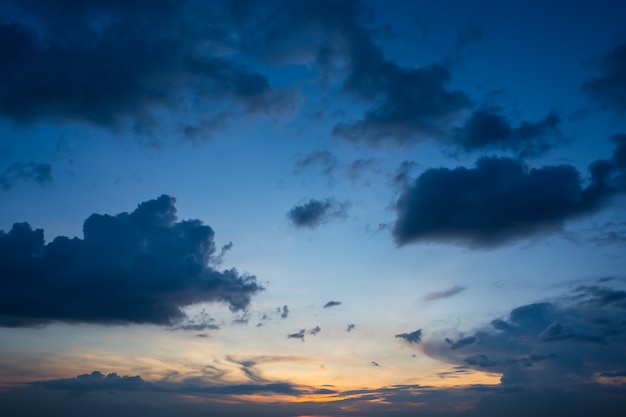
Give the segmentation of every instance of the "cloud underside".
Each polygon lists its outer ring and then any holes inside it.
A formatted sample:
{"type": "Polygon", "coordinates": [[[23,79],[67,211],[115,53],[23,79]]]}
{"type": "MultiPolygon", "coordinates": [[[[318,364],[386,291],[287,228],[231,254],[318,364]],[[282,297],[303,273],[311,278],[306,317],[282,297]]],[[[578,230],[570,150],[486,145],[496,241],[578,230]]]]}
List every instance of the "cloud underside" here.
{"type": "Polygon", "coordinates": [[[297,205],[290,209],[287,215],[288,220],[296,227],[313,229],[333,219],[344,219],[347,215],[345,205],[340,204],[330,199],[321,200],[312,199],[301,205],[297,205]]]}
{"type": "Polygon", "coordinates": [[[594,161],[590,166],[590,178],[585,185],[577,169],[570,165],[547,166],[529,169],[524,163],[516,159],[501,157],[484,157],[478,160],[474,169],[465,167],[428,169],[417,178],[411,186],[407,186],[395,205],[397,216],[392,233],[398,245],[420,241],[447,241],[479,247],[494,246],[530,236],[559,230],[564,221],[593,213],[603,207],[610,197],[626,190],[626,135],[617,134],[611,138],[615,145],[611,159],[594,161]]]}
{"type": "Polygon", "coordinates": [[[575,288],[572,292],[552,301],[529,304],[513,309],[507,317],[496,319],[469,335],[462,336],[456,340],[432,338],[423,344],[425,354],[458,365],[464,368],[503,373],[501,385],[541,389],[549,387],[575,387],[581,384],[594,383],[601,377],[607,383],[616,378],[622,378],[625,370],[626,356],[622,348],[626,338],[624,315],[626,311],[626,291],[619,289],[594,284],[575,288]]]}
{"type": "Polygon", "coordinates": [[[19,123],[48,122],[80,122],[115,130],[128,127],[137,132],[149,132],[157,126],[165,113],[178,115],[183,133],[189,136],[202,132],[204,127],[220,124],[234,114],[269,115],[292,110],[298,100],[293,90],[272,88],[267,77],[236,62],[230,55],[232,41],[226,28],[205,23],[219,21],[217,17],[228,9],[200,7],[192,2],[158,1],[147,10],[132,2],[108,2],[92,3],[77,7],[70,1],[61,1],[56,4],[9,1],[4,5],[9,14],[0,18],[0,83],[3,87],[0,93],[0,115],[19,123]]]}
{"type": "Polygon", "coordinates": [[[247,309],[251,297],[262,290],[254,276],[239,274],[235,268],[221,271],[211,266],[215,257],[214,233],[212,229],[198,220],[177,221],[174,197],[164,196],[142,203],[131,213],[124,212],[114,216],[93,214],[83,223],[83,239],[60,236],[45,245],[42,229],[32,230],[28,223],[16,223],[8,233],[0,232],[0,326],[35,326],[54,321],[100,323],[150,323],[162,325],[173,325],[184,319],[185,315],[181,309],[192,304],[207,302],[224,302],[233,311],[247,309]]]}
{"type": "Polygon", "coordinates": [[[600,62],[600,75],[586,82],[582,85],[582,89],[590,98],[601,106],[605,108],[613,110],[616,114],[623,115],[626,111],[626,43],[621,43],[606,54],[600,62]]]}

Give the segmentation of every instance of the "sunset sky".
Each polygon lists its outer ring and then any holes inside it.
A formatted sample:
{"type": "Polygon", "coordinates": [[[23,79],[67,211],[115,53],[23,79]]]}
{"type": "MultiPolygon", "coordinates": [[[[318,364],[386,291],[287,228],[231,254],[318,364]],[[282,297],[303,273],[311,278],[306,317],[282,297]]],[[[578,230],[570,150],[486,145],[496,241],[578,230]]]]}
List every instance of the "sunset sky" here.
{"type": "Polygon", "coordinates": [[[262,416],[283,417],[468,416],[624,416],[626,395],[626,1],[547,1],[151,0],[0,0],[0,415],[5,416],[262,416]]]}

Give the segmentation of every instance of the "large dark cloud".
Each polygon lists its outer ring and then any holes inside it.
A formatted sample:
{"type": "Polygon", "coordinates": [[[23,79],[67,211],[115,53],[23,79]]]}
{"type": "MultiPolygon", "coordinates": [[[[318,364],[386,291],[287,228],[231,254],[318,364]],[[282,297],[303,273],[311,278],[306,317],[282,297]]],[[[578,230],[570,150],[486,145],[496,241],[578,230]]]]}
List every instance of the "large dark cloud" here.
{"type": "Polygon", "coordinates": [[[563,140],[559,130],[561,120],[556,114],[550,113],[537,122],[524,121],[514,128],[508,119],[501,114],[501,109],[497,107],[483,107],[473,112],[462,128],[457,129],[453,143],[464,151],[487,150],[511,150],[522,157],[536,156],[544,153],[563,140]]]}
{"type": "Polygon", "coordinates": [[[37,163],[32,161],[27,163],[15,163],[8,167],[0,176],[0,189],[6,191],[13,187],[17,182],[26,181],[35,181],[40,185],[44,185],[52,181],[52,177],[51,173],[52,169],[50,164],[44,163],[37,163]]]}
{"type": "Polygon", "coordinates": [[[582,90],[603,107],[613,110],[619,114],[626,112],[626,43],[621,43],[604,56],[600,63],[601,74],[583,84],[582,90]]]}
{"type": "Polygon", "coordinates": [[[287,217],[294,226],[301,228],[314,228],[332,219],[343,218],[347,217],[345,204],[340,204],[330,199],[321,200],[311,199],[306,203],[294,207],[287,212],[287,217]]]}
{"type": "Polygon", "coordinates": [[[467,336],[454,341],[447,338],[427,340],[424,345],[425,352],[431,356],[474,369],[503,373],[502,385],[516,385],[530,388],[571,387],[598,382],[598,378],[619,378],[626,369],[626,353],[623,348],[626,337],[626,291],[597,282],[592,284],[575,288],[569,293],[553,300],[521,306],[514,309],[505,317],[496,319],[467,336]]]}
{"type": "Polygon", "coordinates": [[[453,169],[443,168],[430,169],[421,174],[410,187],[406,188],[396,203],[397,218],[392,232],[398,244],[420,241],[449,241],[477,246],[491,246],[540,233],[558,230],[565,220],[593,213],[602,207],[612,195],[626,190],[626,136],[617,134],[611,137],[615,148],[611,159],[594,161],[589,168],[591,178],[585,183],[577,169],[570,165],[547,166],[529,169],[522,161],[509,158],[483,157],[477,161],[475,168],[458,167],[453,169]]]}
{"type": "Polygon", "coordinates": [[[246,309],[252,296],[263,289],[254,276],[238,274],[236,268],[220,271],[211,266],[215,250],[213,229],[198,220],[177,221],[174,197],[164,196],[142,203],[131,213],[124,212],[114,216],[93,214],[83,224],[83,239],[60,236],[45,245],[42,229],[32,230],[28,223],[16,223],[8,233],[0,232],[0,326],[20,326],[39,325],[55,321],[101,323],[152,323],[162,325],[173,325],[186,318],[182,308],[195,303],[210,302],[224,302],[234,311],[246,309]]]}
{"type": "Polygon", "coordinates": [[[141,1],[76,2],[72,0],[49,2],[8,0],[0,11],[0,116],[21,123],[44,121],[63,122],[68,121],[81,122],[109,128],[130,127],[139,131],[149,131],[166,112],[177,114],[186,134],[193,135],[207,126],[219,124],[233,113],[268,114],[282,111],[295,105],[291,91],[272,89],[266,76],[250,69],[235,60],[228,22],[222,2],[210,6],[191,1],[157,0],[148,7],[141,1]]]}

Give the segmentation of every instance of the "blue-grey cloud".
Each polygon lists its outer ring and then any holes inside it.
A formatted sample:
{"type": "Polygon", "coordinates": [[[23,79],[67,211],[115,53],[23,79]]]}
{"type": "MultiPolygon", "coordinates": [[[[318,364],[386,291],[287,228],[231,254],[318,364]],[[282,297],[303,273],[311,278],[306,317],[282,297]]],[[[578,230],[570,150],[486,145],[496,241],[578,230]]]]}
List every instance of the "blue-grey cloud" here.
{"type": "Polygon", "coordinates": [[[131,213],[124,212],[114,216],[93,214],[83,223],[83,239],[60,236],[49,243],[44,243],[43,229],[32,230],[28,223],[16,223],[8,233],[0,232],[0,326],[39,325],[54,321],[110,324],[117,323],[151,323],[161,325],[185,324],[186,314],[180,309],[192,304],[206,302],[221,302],[227,304],[233,312],[247,309],[252,297],[263,289],[254,276],[240,274],[235,268],[219,271],[210,266],[215,252],[214,231],[199,220],[177,221],[174,197],[164,195],[156,199],[143,202],[131,213]]]}
{"type": "Polygon", "coordinates": [[[354,324],[348,324],[346,330],[346,332],[350,332],[356,328],[356,325],[354,324]]]}
{"type": "Polygon", "coordinates": [[[93,371],[92,373],[79,375],[74,378],[66,378],[51,380],[34,381],[29,383],[30,386],[46,389],[65,390],[77,392],[84,392],[98,390],[133,391],[149,389],[148,384],[139,376],[120,376],[116,373],[110,373],[105,375],[99,371],[93,371]]]}
{"type": "Polygon", "coordinates": [[[321,200],[311,199],[302,205],[298,205],[289,210],[287,217],[293,225],[299,228],[315,228],[320,225],[333,219],[341,219],[347,216],[345,204],[340,204],[330,199],[321,200]]]}
{"type": "Polygon", "coordinates": [[[126,127],[139,131],[149,131],[160,122],[157,113],[165,111],[183,116],[184,132],[189,135],[197,134],[206,126],[218,124],[232,114],[268,114],[285,111],[295,105],[296,99],[291,91],[272,88],[267,77],[232,60],[227,52],[235,46],[229,37],[228,13],[224,3],[202,8],[190,1],[154,1],[148,9],[137,2],[89,2],[77,7],[73,0],[62,0],[54,3],[8,0],[3,5],[0,29],[0,115],[18,123],[74,121],[115,129],[126,127]]]}
{"type": "Polygon", "coordinates": [[[456,285],[444,290],[429,292],[423,296],[424,300],[429,301],[433,301],[452,297],[466,290],[466,287],[456,285]]]}
{"type": "Polygon", "coordinates": [[[292,339],[299,339],[304,342],[305,335],[306,329],[301,329],[300,331],[293,333],[287,335],[287,338],[292,339]]]}
{"type": "Polygon", "coordinates": [[[308,334],[315,336],[316,335],[321,331],[321,328],[318,326],[317,326],[312,329],[308,331],[308,334]]]}
{"type": "Polygon", "coordinates": [[[610,109],[621,115],[626,111],[626,43],[621,43],[606,54],[602,59],[600,63],[600,75],[586,82],[582,86],[582,90],[589,95],[589,97],[598,103],[603,107],[610,109]]]}
{"type": "Polygon", "coordinates": [[[282,319],[286,319],[288,317],[289,313],[289,309],[287,305],[285,305],[281,308],[277,308],[277,312],[279,312],[282,319]]]}
{"type": "Polygon", "coordinates": [[[337,301],[331,300],[332,301],[328,301],[323,307],[324,308],[328,308],[338,306],[342,304],[342,302],[341,301],[337,301]]]}
{"type": "Polygon", "coordinates": [[[589,166],[590,178],[585,185],[577,168],[570,165],[545,166],[531,169],[519,160],[502,157],[483,157],[477,161],[475,168],[458,167],[453,169],[443,168],[430,169],[421,174],[412,185],[406,188],[396,203],[397,218],[393,228],[393,235],[398,244],[421,241],[446,241],[482,247],[493,246],[538,234],[559,230],[564,221],[594,213],[603,207],[614,194],[626,192],[626,135],[617,134],[610,137],[615,145],[612,157],[595,161],[589,166]]]}
{"type": "Polygon", "coordinates": [[[13,187],[16,183],[24,181],[34,181],[40,185],[44,185],[52,181],[52,177],[51,173],[52,169],[50,164],[44,163],[37,163],[33,161],[26,163],[15,163],[9,166],[4,172],[0,174],[0,189],[6,191],[13,187]]]}
{"type": "Polygon", "coordinates": [[[452,143],[465,151],[486,150],[510,150],[522,157],[538,156],[546,152],[564,140],[559,130],[561,120],[556,114],[550,113],[541,120],[536,122],[524,121],[514,128],[508,119],[502,115],[500,107],[482,107],[473,112],[462,128],[457,128],[452,143]]]}
{"type": "Polygon", "coordinates": [[[525,305],[513,309],[507,317],[497,319],[479,328],[472,334],[454,341],[448,338],[441,340],[428,340],[423,345],[425,354],[463,366],[503,373],[502,383],[522,385],[534,389],[550,387],[576,387],[583,384],[593,384],[598,377],[623,371],[621,364],[626,363],[626,353],[621,349],[626,339],[624,315],[626,311],[626,290],[594,284],[575,288],[570,292],[553,300],[525,305]]]}
{"type": "Polygon", "coordinates": [[[422,329],[420,329],[413,331],[414,332],[397,334],[396,333],[395,337],[403,340],[411,344],[418,344],[421,342],[422,338],[422,329]]]}

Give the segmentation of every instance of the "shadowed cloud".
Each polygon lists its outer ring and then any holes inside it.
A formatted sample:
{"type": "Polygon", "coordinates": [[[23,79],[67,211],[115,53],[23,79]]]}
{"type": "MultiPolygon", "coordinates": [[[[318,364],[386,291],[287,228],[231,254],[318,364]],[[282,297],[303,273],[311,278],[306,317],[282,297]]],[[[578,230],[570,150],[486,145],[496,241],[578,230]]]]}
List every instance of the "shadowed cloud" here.
{"type": "Polygon", "coordinates": [[[334,301],[332,300],[328,302],[322,307],[324,308],[328,308],[338,306],[342,304],[342,302],[340,301],[334,301]]]}
{"type": "Polygon", "coordinates": [[[28,223],[16,223],[8,233],[0,232],[0,326],[25,326],[45,324],[54,321],[112,324],[117,323],[149,323],[161,325],[176,325],[186,318],[181,308],[192,304],[206,302],[220,302],[228,304],[232,311],[241,311],[248,307],[251,297],[263,289],[252,275],[240,275],[235,268],[219,271],[210,266],[215,252],[213,229],[198,220],[177,221],[174,197],[164,196],[142,203],[131,213],[124,212],[114,216],[93,214],[83,223],[83,239],[60,236],[45,245],[42,229],[32,230],[28,223]]]}
{"type": "Polygon", "coordinates": [[[395,337],[403,340],[409,343],[410,344],[418,344],[421,342],[422,336],[422,329],[418,329],[418,330],[408,333],[396,334],[395,337]]]}
{"type": "Polygon", "coordinates": [[[560,229],[564,221],[596,212],[606,204],[611,196],[626,190],[626,136],[619,134],[610,137],[615,146],[612,158],[607,160],[597,160],[589,166],[590,180],[585,184],[576,168],[570,165],[561,165],[530,168],[520,161],[511,158],[483,157],[476,162],[475,168],[458,167],[453,169],[443,168],[429,169],[420,175],[411,186],[407,187],[396,202],[397,219],[393,228],[393,234],[398,245],[420,241],[446,241],[480,247],[494,246],[537,234],[551,232],[560,229]]]}
{"type": "Polygon", "coordinates": [[[466,290],[466,287],[456,285],[444,290],[429,292],[423,296],[423,299],[427,301],[435,301],[441,299],[449,298],[461,293],[466,290]]]}
{"type": "Polygon", "coordinates": [[[345,205],[339,204],[330,199],[320,200],[310,199],[307,203],[293,207],[286,215],[293,225],[299,228],[308,228],[313,229],[322,224],[334,219],[341,219],[347,217],[345,205]]]}
{"type": "Polygon", "coordinates": [[[34,181],[40,185],[44,185],[52,181],[51,170],[52,172],[51,165],[46,163],[37,163],[33,161],[26,163],[15,163],[9,166],[0,176],[0,189],[6,191],[12,188],[16,183],[26,181],[34,181]]]}
{"type": "Polygon", "coordinates": [[[614,110],[618,114],[623,115],[626,110],[626,43],[621,43],[614,48],[604,56],[600,62],[600,75],[590,80],[583,84],[582,90],[603,107],[614,110]]]}

